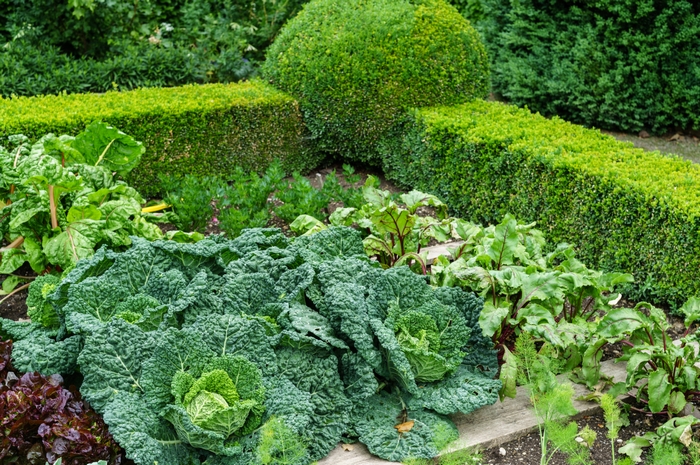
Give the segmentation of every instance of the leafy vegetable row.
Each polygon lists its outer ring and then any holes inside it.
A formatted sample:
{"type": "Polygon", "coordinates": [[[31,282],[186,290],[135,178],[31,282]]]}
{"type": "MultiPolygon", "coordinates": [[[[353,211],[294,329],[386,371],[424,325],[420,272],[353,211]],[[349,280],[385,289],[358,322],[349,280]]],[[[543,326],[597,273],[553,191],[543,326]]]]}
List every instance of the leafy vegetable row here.
{"type": "Polygon", "coordinates": [[[472,294],[453,288],[431,288],[424,278],[403,267],[385,269],[366,257],[359,232],[338,226],[290,241],[277,230],[253,229],[230,241],[216,236],[191,244],[133,238],[131,248],[121,253],[102,248],[91,259],[81,260],[61,282],[36,282],[32,303],[38,317],[31,324],[2,320],[0,334],[15,340],[14,363],[23,370],[47,373],[79,371],[85,377],[80,392],[104,418],[115,438],[137,464],[193,464],[307,463],[325,456],[343,438],[358,438],[375,454],[390,460],[434,456],[458,435],[447,414],[467,413],[496,400],[501,383],[495,379],[498,361],[490,343],[477,325],[482,302],[472,294]]]}
{"type": "MultiPolygon", "coordinates": [[[[75,137],[48,134],[32,145],[23,135],[10,136],[8,147],[0,147],[0,207],[0,234],[10,243],[1,250],[0,274],[11,274],[27,261],[37,274],[48,268],[68,270],[79,260],[91,256],[98,245],[105,244],[113,247],[128,246],[131,242],[130,235],[154,239],[162,238],[163,234],[148,214],[142,214],[141,205],[144,201],[137,191],[115,177],[125,174],[137,166],[145,149],[142,144],[107,124],[95,122],[75,137]]],[[[18,282],[18,277],[10,277],[3,285],[6,291],[18,282]]]]}

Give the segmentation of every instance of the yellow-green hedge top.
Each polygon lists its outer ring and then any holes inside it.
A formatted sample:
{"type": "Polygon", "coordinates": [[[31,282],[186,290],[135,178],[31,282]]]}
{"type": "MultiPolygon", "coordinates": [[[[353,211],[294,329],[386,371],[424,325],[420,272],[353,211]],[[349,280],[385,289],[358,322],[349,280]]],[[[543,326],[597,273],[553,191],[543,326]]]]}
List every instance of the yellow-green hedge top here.
{"type": "Polygon", "coordinates": [[[691,216],[700,216],[700,166],[675,156],[668,156],[635,148],[632,143],[619,141],[594,129],[589,129],[554,118],[550,120],[527,110],[499,103],[479,100],[465,104],[449,107],[434,107],[417,110],[418,119],[426,123],[424,128],[428,134],[441,132],[448,129],[466,143],[483,144],[498,143],[507,145],[510,150],[524,151],[534,157],[544,157],[555,165],[573,168],[585,173],[607,179],[624,188],[632,188],[650,198],[664,199],[671,204],[681,208],[691,216]]]}
{"type": "Polygon", "coordinates": [[[149,88],[123,92],[109,92],[102,94],[76,94],[34,97],[19,97],[8,99],[0,99],[0,134],[8,135],[33,127],[58,127],[103,119],[149,115],[180,114],[192,111],[225,109],[234,106],[254,106],[266,104],[293,104],[294,100],[289,96],[260,81],[251,81],[246,83],[226,84],[192,85],[170,88],[149,88]]]}

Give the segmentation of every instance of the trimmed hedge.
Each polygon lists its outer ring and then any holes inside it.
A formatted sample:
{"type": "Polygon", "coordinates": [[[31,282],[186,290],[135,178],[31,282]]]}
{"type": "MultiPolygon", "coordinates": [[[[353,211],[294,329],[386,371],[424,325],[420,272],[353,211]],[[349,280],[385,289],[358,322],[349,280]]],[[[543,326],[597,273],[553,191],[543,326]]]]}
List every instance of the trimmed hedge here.
{"type": "Polygon", "coordinates": [[[602,134],[555,118],[551,120],[523,109],[494,102],[476,101],[455,107],[437,107],[415,110],[408,121],[382,144],[385,174],[402,185],[436,194],[460,215],[481,222],[495,222],[507,211],[527,221],[535,221],[553,242],[565,241],[576,244],[584,261],[590,266],[633,273],[638,282],[627,296],[678,305],[691,295],[700,294],[700,166],[680,159],[642,150],[602,134]]]}
{"type": "Polygon", "coordinates": [[[156,89],[142,89],[126,92],[110,92],[103,94],[86,94],[0,99],[0,137],[21,133],[35,140],[49,132],[57,134],[76,134],[92,121],[102,120],[143,142],[147,149],[139,166],[128,176],[128,180],[144,195],[156,195],[158,188],[158,174],[193,175],[219,175],[225,177],[233,172],[236,166],[257,171],[264,169],[275,159],[280,159],[286,171],[304,171],[315,167],[321,159],[305,145],[305,128],[297,102],[289,96],[261,82],[255,81],[239,84],[218,84],[156,89]]]}
{"type": "Polygon", "coordinates": [[[300,13],[286,24],[269,49],[261,72],[271,83],[299,99],[309,127],[320,149],[356,160],[379,162],[376,143],[409,108],[462,103],[489,94],[488,59],[478,34],[460,14],[443,0],[311,0],[300,13]]]}

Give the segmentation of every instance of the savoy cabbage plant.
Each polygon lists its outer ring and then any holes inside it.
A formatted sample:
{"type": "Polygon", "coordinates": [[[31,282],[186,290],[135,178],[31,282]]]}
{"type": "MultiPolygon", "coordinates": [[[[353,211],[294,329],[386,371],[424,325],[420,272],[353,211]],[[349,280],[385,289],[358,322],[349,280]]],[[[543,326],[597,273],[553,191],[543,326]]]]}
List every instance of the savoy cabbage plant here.
{"type": "Polygon", "coordinates": [[[253,229],[232,240],[214,236],[195,243],[150,242],[133,236],[131,248],[121,253],[102,248],[90,259],[82,260],[59,282],[37,283],[33,303],[37,317],[30,324],[0,320],[0,336],[15,339],[15,363],[19,368],[47,373],[79,371],[84,379],[80,392],[104,417],[114,437],[138,465],[245,464],[307,464],[328,454],[341,441],[360,440],[379,457],[396,461],[411,457],[433,457],[458,435],[447,414],[468,413],[498,399],[497,360],[491,343],[477,326],[482,300],[457,288],[432,288],[423,277],[402,266],[386,270],[366,257],[360,233],[350,228],[335,227],[291,240],[275,229],[253,229]]]}

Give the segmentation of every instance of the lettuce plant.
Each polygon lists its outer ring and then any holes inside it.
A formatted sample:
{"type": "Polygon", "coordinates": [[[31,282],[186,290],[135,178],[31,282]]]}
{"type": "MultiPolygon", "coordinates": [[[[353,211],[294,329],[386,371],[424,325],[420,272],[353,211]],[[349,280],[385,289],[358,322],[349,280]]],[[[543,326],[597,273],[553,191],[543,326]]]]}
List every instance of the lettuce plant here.
{"type": "Polygon", "coordinates": [[[141,143],[107,124],[95,122],[75,137],[47,135],[31,146],[25,136],[11,136],[7,147],[0,147],[0,199],[3,203],[0,212],[0,232],[10,245],[3,247],[0,274],[10,274],[26,262],[39,274],[49,267],[66,270],[74,266],[78,260],[91,256],[98,245],[127,246],[131,243],[130,236],[141,236],[152,240],[162,237],[160,229],[141,213],[142,198],[137,192],[115,176],[126,174],[138,164],[145,149],[141,143]]]}
{"type": "Polygon", "coordinates": [[[367,258],[360,234],[351,228],[335,227],[290,240],[277,229],[253,229],[232,240],[216,236],[193,243],[132,239],[132,247],[122,253],[101,248],[92,258],[80,261],[45,299],[60,320],[57,328],[0,320],[0,334],[17,339],[16,364],[48,372],[78,370],[83,374],[82,394],[104,418],[115,438],[137,464],[306,464],[324,457],[342,438],[362,440],[374,454],[390,460],[418,457],[431,458],[458,435],[447,415],[458,412],[468,413],[497,399],[499,387],[495,352],[478,327],[481,300],[457,288],[431,288],[424,278],[403,267],[385,269],[367,258]]]}
{"type": "Polygon", "coordinates": [[[37,373],[21,373],[14,368],[10,360],[12,349],[12,341],[0,341],[0,430],[4,432],[0,437],[0,461],[7,464],[32,463],[47,460],[52,463],[58,460],[67,465],[80,465],[93,461],[104,459],[104,465],[120,464],[122,451],[112,437],[103,421],[81,398],[75,390],[63,387],[61,377],[57,375],[43,376],[37,373]]]}

